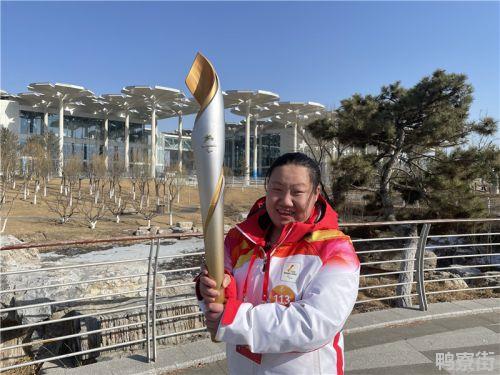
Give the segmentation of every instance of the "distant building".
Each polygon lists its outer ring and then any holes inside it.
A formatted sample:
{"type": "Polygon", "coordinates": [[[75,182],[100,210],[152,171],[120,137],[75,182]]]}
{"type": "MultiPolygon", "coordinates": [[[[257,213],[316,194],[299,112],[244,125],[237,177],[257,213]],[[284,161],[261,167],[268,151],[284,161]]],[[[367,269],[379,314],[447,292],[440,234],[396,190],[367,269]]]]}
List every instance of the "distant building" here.
{"type": "MultiPolygon", "coordinates": [[[[17,134],[21,145],[31,136],[52,132],[60,138],[58,158],[54,162],[60,174],[65,161],[72,156],[80,158],[85,165],[96,155],[104,155],[107,167],[111,161],[122,160],[128,172],[134,166],[148,166],[151,176],[181,169],[188,174],[194,173],[194,159],[191,144],[191,130],[183,130],[182,124],[184,116],[197,114],[199,106],[194,101],[189,99],[179,90],[158,86],[127,86],[118,94],[107,94],[98,96],[80,86],[58,83],[36,83],[28,85],[30,92],[14,95],[0,90],[0,126],[8,128],[17,134]],[[174,132],[160,132],[156,125],[157,119],[178,118],[178,130],[174,132]]],[[[257,178],[265,176],[271,164],[278,156],[287,152],[300,151],[314,157],[319,155],[319,146],[304,129],[309,122],[332,115],[323,105],[313,102],[278,102],[279,96],[271,92],[259,90],[230,90],[224,93],[224,108],[245,119],[237,123],[226,123],[226,135],[224,164],[228,175],[241,176],[248,182],[250,177],[257,178]]],[[[320,166],[325,181],[330,181],[331,159],[324,153],[320,166]]],[[[363,150],[345,149],[343,153],[377,153],[376,148],[363,150]]],[[[328,154],[336,158],[337,152],[333,143],[328,146],[328,154]]]]}

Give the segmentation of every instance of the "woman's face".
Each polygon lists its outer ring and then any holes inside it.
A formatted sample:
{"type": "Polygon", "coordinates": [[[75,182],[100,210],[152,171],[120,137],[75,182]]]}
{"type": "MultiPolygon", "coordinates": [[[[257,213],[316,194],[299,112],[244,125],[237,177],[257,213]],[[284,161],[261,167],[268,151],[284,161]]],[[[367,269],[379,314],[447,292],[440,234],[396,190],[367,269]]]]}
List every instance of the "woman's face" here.
{"type": "Polygon", "coordinates": [[[266,209],[275,227],[280,228],[291,222],[303,222],[307,220],[311,214],[315,203],[319,194],[319,185],[313,192],[313,188],[308,169],[303,166],[289,164],[275,168],[272,173],[267,184],[266,209]]]}

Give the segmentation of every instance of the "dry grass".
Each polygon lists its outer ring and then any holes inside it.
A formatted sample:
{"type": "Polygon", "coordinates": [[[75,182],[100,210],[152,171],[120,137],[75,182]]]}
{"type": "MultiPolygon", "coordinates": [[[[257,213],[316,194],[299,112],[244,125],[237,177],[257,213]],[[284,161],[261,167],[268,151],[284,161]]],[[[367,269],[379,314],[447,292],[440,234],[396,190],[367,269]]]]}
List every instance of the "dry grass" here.
{"type": "MultiPolygon", "coordinates": [[[[127,214],[121,217],[121,222],[117,224],[112,214],[108,211],[103,219],[99,220],[95,229],[91,230],[88,226],[82,213],[78,213],[65,224],[59,224],[57,215],[49,210],[44,200],[48,199],[54,201],[59,191],[59,179],[52,179],[49,185],[47,198],[41,197],[40,191],[37,205],[32,204],[32,192],[26,201],[22,200],[22,194],[20,194],[14,203],[4,234],[11,234],[26,242],[39,242],[63,240],[91,239],[117,237],[130,235],[139,226],[144,226],[148,223],[138,214],[127,214]]],[[[249,187],[244,189],[238,188],[225,188],[225,223],[231,225],[238,221],[238,213],[248,211],[256,199],[264,195],[264,189],[260,187],[249,187]]],[[[197,226],[201,226],[201,219],[199,205],[198,189],[191,187],[182,187],[179,203],[174,202],[173,217],[174,224],[179,221],[191,221],[197,226]]],[[[154,218],[150,224],[164,229],[168,227],[168,213],[154,218]]],[[[122,185],[122,191],[131,192],[131,186],[130,181],[124,181],[122,185]]],[[[88,194],[88,182],[84,181],[82,191],[88,194]]],[[[16,191],[22,190],[22,182],[18,180],[16,191]]],[[[15,192],[11,190],[8,195],[13,196],[15,192]]],[[[155,192],[153,187],[150,192],[155,192]]],[[[131,203],[127,206],[132,208],[131,203]]],[[[3,211],[0,215],[5,215],[3,211]]]]}

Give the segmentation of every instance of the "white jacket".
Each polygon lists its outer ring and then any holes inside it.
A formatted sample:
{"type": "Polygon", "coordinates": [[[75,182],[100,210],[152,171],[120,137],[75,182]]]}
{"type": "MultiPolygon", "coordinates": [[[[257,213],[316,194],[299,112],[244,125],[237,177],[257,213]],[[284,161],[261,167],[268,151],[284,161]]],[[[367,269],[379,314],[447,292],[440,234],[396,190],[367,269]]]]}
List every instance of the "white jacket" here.
{"type": "Polygon", "coordinates": [[[233,274],[237,288],[237,300],[228,301],[216,336],[217,340],[226,342],[228,367],[231,374],[335,374],[340,375],[344,373],[344,346],[342,329],[353,308],[358,292],[360,266],[358,258],[349,238],[337,229],[336,213],[321,199],[322,209],[316,210],[310,222],[289,224],[285,228],[275,247],[266,253],[263,249],[266,217],[264,205],[253,209],[248,219],[231,230],[225,241],[226,260],[225,265],[226,271],[233,274]]]}

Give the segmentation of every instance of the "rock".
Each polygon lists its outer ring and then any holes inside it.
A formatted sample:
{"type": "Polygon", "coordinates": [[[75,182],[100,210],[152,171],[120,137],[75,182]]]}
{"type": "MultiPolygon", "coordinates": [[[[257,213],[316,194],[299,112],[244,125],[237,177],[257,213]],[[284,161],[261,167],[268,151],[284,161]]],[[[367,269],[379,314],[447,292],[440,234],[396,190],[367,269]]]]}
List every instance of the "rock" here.
{"type": "Polygon", "coordinates": [[[193,222],[191,221],[180,221],[182,222],[177,222],[175,226],[183,229],[187,231],[187,230],[191,230],[193,226],[193,222]]]}
{"type": "Polygon", "coordinates": [[[469,279],[465,280],[471,288],[472,287],[491,287],[498,286],[500,282],[500,272],[498,271],[487,271],[489,272],[485,272],[480,276],[485,276],[485,278],[469,279]]]}
{"type": "Polygon", "coordinates": [[[130,215],[137,214],[137,210],[135,208],[131,207],[130,208],[126,208],[123,213],[122,216],[125,215],[130,215]]]}
{"type": "MultiPolygon", "coordinates": [[[[500,255],[499,255],[488,256],[489,260],[488,264],[500,264],[500,255]]],[[[497,269],[500,269],[500,266],[493,266],[497,269]]]]}
{"type": "Polygon", "coordinates": [[[151,226],[149,229],[149,234],[155,235],[159,233],[160,227],[156,226],[151,226]]]}
{"type": "MultiPolygon", "coordinates": [[[[34,248],[33,249],[27,248],[29,249],[7,250],[0,251],[0,267],[1,273],[12,271],[16,271],[40,268],[40,257],[38,249],[34,248]]],[[[23,243],[11,234],[7,236],[0,236],[0,246],[5,246],[23,243]]]]}
{"type": "Polygon", "coordinates": [[[182,228],[183,227],[174,226],[170,228],[173,234],[174,233],[184,233],[188,232],[188,229],[182,228]]]}
{"type": "MultiPolygon", "coordinates": [[[[17,308],[8,314],[10,322],[3,320],[4,326],[39,322],[44,320],[75,317],[76,319],[29,328],[10,331],[15,336],[13,340],[2,336],[2,342],[14,345],[44,339],[50,339],[43,345],[35,343],[20,350],[20,355],[14,357],[11,351],[0,357],[0,368],[19,362],[21,357],[25,361],[117,344],[145,338],[144,323],[124,329],[109,330],[105,332],[60,340],[50,340],[59,336],[79,334],[95,330],[142,322],[146,320],[144,308],[132,308],[145,304],[148,261],[140,261],[87,267],[88,262],[100,262],[144,258],[148,247],[142,248],[138,251],[124,247],[114,253],[111,248],[108,254],[102,255],[101,250],[91,254],[84,252],[76,257],[65,252],[36,253],[18,251],[14,252],[1,251],[0,255],[11,257],[1,266],[8,270],[28,269],[28,273],[8,275],[2,274],[2,290],[8,290],[52,286],[51,288],[5,293],[0,296],[5,305],[17,308]],[[83,264],[82,268],[69,268],[62,270],[40,270],[46,268],[70,265],[83,264]],[[56,301],[53,305],[19,309],[23,305],[56,301]],[[59,301],[82,298],[87,298],[83,301],[63,302],[59,301]],[[105,314],[105,310],[122,309],[124,310],[105,314]],[[74,285],[81,281],[91,281],[74,285]]],[[[157,290],[157,301],[162,303],[170,300],[178,302],[157,305],[157,319],[200,312],[195,300],[178,301],[193,296],[192,280],[196,271],[186,271],[181,273],[157,274],[157,287],[168,286],[157,290]],[[175,285],[181,283],[188,284],[184,286],[175,285]]],[[[195,315],[158,322],[157,334],[163,334],[203,328],[203,316],[195,315]]],[[[102,356],[98,351],[58,361],[61,365],[70,367],[99,360],[102,356]]],[[[157,341],[162,344],[175,344],[208,336],[204,331],[171,337],[157,341]]],[[[123,351],[144,350],[144,343],[105,352],[105,357],[123,355],[123,351]]],[[[159,271],[182,267],[183,258],[160,261],[159,271]]],[[[189,261],[199,263],[196,259],[187,257],[189,261]]],[[[18,239],[11,239],[16,244],[18,239]]]]}
{"type": "Polygon", "coordinates": [[[229,232],[230,229],[232,229],[232,226],[227,224],[225,224],[224,227],[224,231],[225,233],[229,232]]]}
{"type": "Polygon", "coordinates": [[[433,269],[437,267],[437,255],[435,254],[431,251],[425,250],[424,253],[424,258],[430,258],[424,260],[424,269],[433,269]]]}
{"type": "Polygon", "coordinates": [[[450,272],[438,271],[426,271],[424,277],[425,280],[451,279],[453,280],[438,281],[438,282],[426,283],[426,289],[433,290],[442,290],[461,289],[468,288],[467,283],[458,275],[450,272]]]}
{"type": "Polygon", "coordinates": [[[472,276],[477,276],[479,275],[483,272],[478,268],[471,267],[458,264],[451,264],[450,268],[451,267],[456,267],[454,268],[453,268],[452,272],[459,275],[463,277],[472,276]]]}
{"type": "MultiPolygon", "coordinates": [[[[146,318],[144,309],[135,309],[107,314],[103,314],[99,311],[105,310],[118,309],[144,303],[144,300],[135,298],[124,302],[112,302],[104,305],[100,304],[80,306],[54,312],[50,319],[56,319],[74,317],[80,315],[92,314],[91,317],[69,320],[42,326],[38,329],[32,329],[23,337],[23,342],[54,338],[60,336],[76,334],[102,329],[107,329],[118,326],[136,323],[145,322],[146,318]]],[[[114,345],[129,341],[145,339],[144,323],[126,329],[108,330],[103,332],[40,344],[29,347],[32,355],[39,359],[65,354],[69,350],[73,352],[114,345]]],[[[195,329],[203,327],[203,319],[201,315],[186,318],[165,320],[157,323],[157,335],[195,329]]],[[[156,307],[156,315],[158,319],[199,312],[198,306],[191,301],[165,305],[156,307]]],[[[69,367],[91,363],[100,360],[101,353],[97,352],[71,357],[64,365],[69,367]]],[[[178,344],[192,341],[200,336],[207,337],[206,332],[197,333],[170,337],[158,340],[158,344],[178,344]]],[[[145,344],[137,344],[121,348],[116,351],[105,351],[105,357],[123,355],[123,350],[130,352],[137,350],[144,350],[145,344]]]]}
{"type": "Polygon", "coordinates": [[[136,230],[133,234],[136,236],[148,236],[150,234],[149,230],[143,230],[137,229],[139,230],[136,230]]]}
{"type": "Polygon", "coordinates": [[[165,235],[170,233],[170,231],[163,229],[159,229],[157,232],[158,235],[165,235]]]}
{"type": "Polygon", "coordinates": [[[242,212],[237,214],[237,219],[238,221],[242,221],[246,220],[248,216],[248,212],[242,212]]]}
{"type": "MultiPolygon", "coordinates": [[[[0,254],[8,260],[7,265],[2,263],[2,271],[32,269],[33,272],[9,275],[1,274],[1,290],[11,290],[59,284],[70,284],[74,282],[110,278],[114,279],[71,285],[63,285],[51,288],[39,289],[0,294],[0,301],[4,307],[18,307],[54,301],[62,301],[82,297],[97,297],[104,294],[123,293],[123,297],[146,296],[146,292],[128,293],[138,289],[140,285],[146,285],[148,264],[144,262],[132,263],[110,264],[99,266],[76,268],[70,268],[63,270],[34,271],[41,268],[40,259],[36,252],[16,251],[2,251],[0,254]],[[130,278],[126,275],[144,275],[130,278]],[[16,252],[17,258],[12,255],[16,252]],[[23,255],[28,252],[29,256],[23,255]]],[[[19,324],[34,323],[48,318],[56,311],[66,307],[72,307],[75,303],[65,302],[52,305],[37,306],[23,309],[18,309],[2,313],[1,318],[19,324]]],[[[121,295],[99,297],[99,301],[111,301],[121,297],[121,295]]],[[[157,286],[165,285],[165,275],[159,274],[157,280],[157,286]]],[[[45,266],[61,266],[61,260],[45,266]]]]}
{"type": "MultiPolygon", "coordinates": [[[[0,251],[0,287],[2,291],[19,288],[18,285],[22,284],[22,280],[37,272],[9,275],[4,274],[8,272],[41,269],[41,262],[38,249],[20,249],[18,250],[6,250],[0,251]]],[[[9,293],[2,293],[0,296],[0,303],[3,308],[8,308],[18,306],[18,302],[19,294],[9,293]]],[[[5,322],[18,323],[21,319],[16,311],[5,312],[0,314],[0,319],[5,322]]],[[[13,236],[9,235],[0,237],[0,244],[4,246],[23,243],[13,236]]],[[[30,314],[47,313],[49,309],[42,307],[40,308],[28,309],[23,313],[30,314]]]]}

